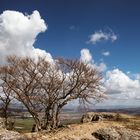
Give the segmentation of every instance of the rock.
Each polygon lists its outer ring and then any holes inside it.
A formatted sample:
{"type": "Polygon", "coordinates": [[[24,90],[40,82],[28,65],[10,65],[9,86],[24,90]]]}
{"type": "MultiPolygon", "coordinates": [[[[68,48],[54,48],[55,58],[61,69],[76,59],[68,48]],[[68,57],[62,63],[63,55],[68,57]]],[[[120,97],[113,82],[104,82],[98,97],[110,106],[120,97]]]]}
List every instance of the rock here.
{"type": "Polygon", "coordinates": [[[119,140],[121,138],[119,134],[113,129],[111,128],[107,128],[109,129],[101,129],[96,132],[92,134],[94,136],[100,140],[119,140]]]}
{"type": "Polygon", "coordinates": [[[97,114],[95,114],[92,118],[91,122],[92,121],[99,121],[103,120],[103,117],[101,115],[97,114]]]}
{"type": "Polygon", "coordinates": [[[116,120],[116,114],[112,113],[98,113],[90,112],[88,113],[83,115],[81,119],[81,122],[84,123],[94,121],[110,120],[116,120]]]}
{"type": "Polygon", "coordinates": [[[85,114],[82,116],[81,121],[82,123],[91,122],[93,117],[93,113],[89,113],[85,114]]]}
{"type": "Polygon", "coordinates": [[[106,128],[100,129],[93,133],[91,134],[94,136],[99,140],[140,140],[140,132],[124,128],[120,127],[109,127],[111,128],[106,128]]]}
{"type": "Polygon", "coordinates": [[[3,128],[4,128],[4,119],[2,118],[0,118],[0,129],[3,128]]]}
{"type": "Polygon", "coordinates": [[[24,137],[24,136],[17,132],[11,131],[9,131],[4,129],[0,131],[0,140],[26,140],[28,139],[24,137]]]}

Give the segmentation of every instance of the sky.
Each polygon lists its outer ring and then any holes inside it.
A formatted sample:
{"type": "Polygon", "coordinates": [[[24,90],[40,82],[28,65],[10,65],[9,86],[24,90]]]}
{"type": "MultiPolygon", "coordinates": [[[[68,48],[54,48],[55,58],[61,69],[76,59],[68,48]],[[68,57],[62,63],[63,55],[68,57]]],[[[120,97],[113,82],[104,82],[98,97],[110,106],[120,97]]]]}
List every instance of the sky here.
{"type": "Polygon", "coordinates": [[[47,60],[51,62],[57,57],[74,58],[80,59],[89,63],[94,66],[104,74],[104,84],[106,88],[109,99],[103,103],[98,104],[97,106],[112,106],[116,107],[117,105],[122,106],[140,106],[140,54],[139,56],[140,50],[140,1],[138,0],[19,0],[0,0],[0,49],[1,63],[4,63],[6,55],[15,54],[21,56],[30,56],[35,58],[39,55],[43,56],[47,56],[47,60]]]}

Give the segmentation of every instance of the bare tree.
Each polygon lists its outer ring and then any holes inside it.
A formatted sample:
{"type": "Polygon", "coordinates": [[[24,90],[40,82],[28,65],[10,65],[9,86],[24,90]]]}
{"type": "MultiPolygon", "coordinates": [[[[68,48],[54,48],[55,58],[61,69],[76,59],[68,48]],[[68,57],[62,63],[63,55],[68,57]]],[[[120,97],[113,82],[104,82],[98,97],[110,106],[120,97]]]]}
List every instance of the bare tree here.
{"type": "Polygon", "coordinates": [[[56,62],[55,65],[50,65],[50,66],[47,70],[44,76],[40,82],[40,86],[39,91],[41,91],[41,95],[39,99],[39,100],[43,106],[45,111],[45,114],[44,119],[45,117],[44,128],[48,129],[47,128],[49,127],[54,128],[56,127],[54,122],[56,121],[55,114],[55,109],[58,102],[58,97],[61,92],[61,91],[63,87],[64,82],[66,78],[66,76],[61,70],[59,66],[58,68],[58,62],[56,62]]]}
{"type": "Polygon", "coordinates": [[[59,123],[59,115],[63,107],[71,101],[79,99],[79,101],[84,103],[89,103],[94,100],[99,101],[104,98],[101,83],[102,77],[100,73],[94,68],[93,68],[87,64],[85,64],[82,62],[78,60],[71,60],[59,59],[55,65],[45,74],[41,82],[41,87],[44,91],[44,97],[41,101],[44,106],[46,111],[45,113],[46,121],[47,125],[51,125],[53,129],[54,128],[58,127],[59,123]]]}
{"type": "Polygon", "coordinates": [[[94,100],[99,102],[103,97],[103,92],[101,84],[102,77],[100,73],[94,68],[89,65],[82,62],[78,60],[72,60],[60,59],[56,60],[54,64],[50,64],[44,59],[40,58],[37,62],[29,58],[8,57],[8,65],[0,67],[0,76],[1,80],[5,83],[6,87],[12,91],[12,96],[24,104],[28,111],[32,116],[37,126],[38,131],[41,126],[41,119],[39,115],[40,111],[44,111],[44,116],[45,120],[44,127],[46,130],[49,126],[52,128],[57,128],[59,124],[59,115],[63,107],[71,101],[78,100],[83,103],[89,103],[94,100]]]}
{"type": "Polygon", "coordinates": [[[5,126],[7,129],[8,125],[8,118],[10,117],[10,113],[9,109],[11,102],[13,99],[11,95],[11,90],[10,89],[6,87],[4,83],[1,83],[0,90],[1,88],[0,95],[0,99],[1,109],[0,107],[1,113],[1,117],[5,118],[5,126]]]}
{"type": "MultiPolygon", "coordinates": [[[[39,92],[38,94],[36,91],[37,87],[38,89],[38,84],[45,73],[44,65],[47,65],[47,62],[43,59],[40,58],[37,62],[29,58],[21,58],[13,56],[8,58],[8,64],[5,66],[1,66],[0,69],[0,77],[7,87],[9,89],[14,93],[11,95],[19,101],[22,102],[25,107],[26,107],[28,111],[32,116],[36,124],[38,130],[40,129],[41,125],[40,118],[38,114],[41,110],[41,105],[38,101],[39,92]],[[39,74],[40,72],[38,71],[41,71],[41,74],[39,74]]],[[[47,69],[47,66],[46,67],[47,69]]]]}

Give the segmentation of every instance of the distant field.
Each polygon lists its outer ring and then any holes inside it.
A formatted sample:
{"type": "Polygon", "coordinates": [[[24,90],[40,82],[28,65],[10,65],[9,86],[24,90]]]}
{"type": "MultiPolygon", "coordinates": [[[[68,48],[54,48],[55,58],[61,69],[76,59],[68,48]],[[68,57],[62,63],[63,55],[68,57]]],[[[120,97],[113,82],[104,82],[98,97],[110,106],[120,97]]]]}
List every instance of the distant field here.
{"type": "Polygon", "coordinates": [[[32,118],[22,119],[18,119],[20,118],[16,119],[15,128],[16,131],[21,132],[31,132],[32,127],[34,123],[34,120],[32,118]]]}
{"type": "MultiPolygon", "coordinates": [[[[16,121],[15,126],[15,130],[19,132],[31,132],[32,127],[34,123],[34,120],[32,118],[20,119],[22,118],[17,118],[16,121]]],[[[80,119],[82,115],[81,113],[70,112],[68,113],[62,113],[60,118],[62,126],[63,125],[69,124],[80,123],[80,119]]]]}
{"type": "MultiPolygon", "coordinates": [[[[123,118],[122,118],[117,122],[123,125],[128,128],[136,130],[140,130],[140,116],[133,116],[127,115],[123,115],[123,118]]],[[[72,112],[65,112],[67,113],[62,113],[60,118],[61,122],[62,125],[71,124],[76,124],[80,123],[80,120],[82,116],[82,113],[72,112]]],[[[15,128],[16,131],[21,132],[31,132],[32,126],[34,124],[34,120],[32,118],[24,119],[18,119],[20,118],[16,119],[15,128]]]]}

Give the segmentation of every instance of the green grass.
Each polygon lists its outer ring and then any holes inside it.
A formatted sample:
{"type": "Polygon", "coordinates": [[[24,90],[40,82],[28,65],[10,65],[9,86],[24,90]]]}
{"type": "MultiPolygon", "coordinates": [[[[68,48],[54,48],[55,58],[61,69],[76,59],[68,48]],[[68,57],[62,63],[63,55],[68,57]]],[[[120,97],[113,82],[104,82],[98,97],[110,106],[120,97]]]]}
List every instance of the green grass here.
{"type": "Polygon", "coordinates": [[[32,118],[29,118],[25,119],[16,119],[15,125],[15,129],[13,129],[19,132],[31,132],[32,126],[34,124],[34,120],[32,118]]]}
{"type": "MultiPolygon", "coordinates": [[[[120,115],[117,122],[121,124],[127,128],[140,131],[140,115],[139,117],[127,115],[122,115],[121,117],[120,115]]],[[[15,129],[13,129],[21,133],[30,132],[31,132],[33,124],[34,124],[34,120],[32,118],[29,118],[25,119],[16,119],[15,125],[15,129]]],[[[61,125],[76,124],[80,123],[80,119],[78,118],[71,118],[73,117],[61,120],[61,124],[60,122],[61,125]]]]}
{"type": "MultiPolygon", "coordinates": [[[[32,118],[28,118],[26,119],[16,119],[15,126],[14,130],[20,132],[20,133],[31,132],[33,124],[34,124],[34,120],[32,118]]],[[[80,123],[80,119],[66,119],[60,122],[62,123],[60,124],[65,125],[72,124],[77,123],[75,124],[80,123]]]]}

